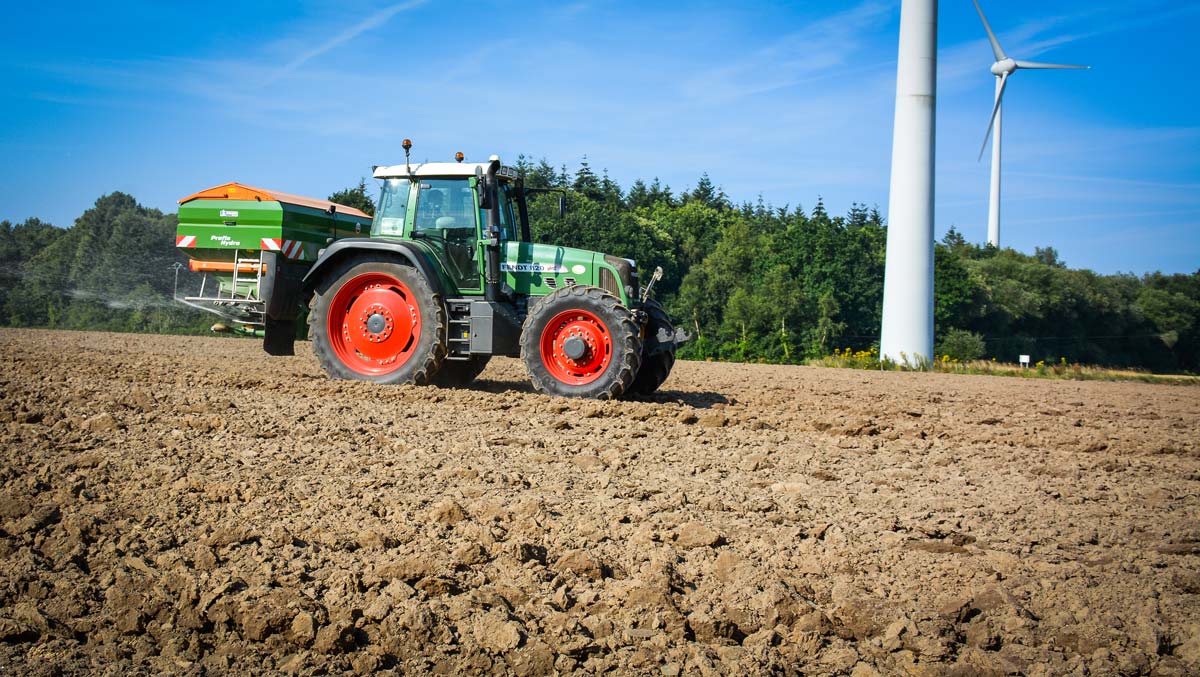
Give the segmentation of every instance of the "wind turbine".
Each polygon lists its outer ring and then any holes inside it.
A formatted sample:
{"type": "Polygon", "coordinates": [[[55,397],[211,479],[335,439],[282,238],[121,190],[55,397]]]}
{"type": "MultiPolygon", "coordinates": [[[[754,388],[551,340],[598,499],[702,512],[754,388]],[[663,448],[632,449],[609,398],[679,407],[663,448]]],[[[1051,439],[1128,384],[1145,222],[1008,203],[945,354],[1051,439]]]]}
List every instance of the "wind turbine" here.
{"type": "Polygon", "coordinates": [[[993,52],[995,60],[990,69],[992,74],[997,77],[994,105],[979,156],[980,161],[994,127],[995,137],[992,144],[992,157],[988,228],[988,244],[999,248],[999,231],[1001,168],[1002,99],[1008,79],[1019,69],[1089,69],[1091,66],[1034,62],[1014,59],[1006,55],[985,16],[978,0],[972,0],[986,30],[993,52]]]}

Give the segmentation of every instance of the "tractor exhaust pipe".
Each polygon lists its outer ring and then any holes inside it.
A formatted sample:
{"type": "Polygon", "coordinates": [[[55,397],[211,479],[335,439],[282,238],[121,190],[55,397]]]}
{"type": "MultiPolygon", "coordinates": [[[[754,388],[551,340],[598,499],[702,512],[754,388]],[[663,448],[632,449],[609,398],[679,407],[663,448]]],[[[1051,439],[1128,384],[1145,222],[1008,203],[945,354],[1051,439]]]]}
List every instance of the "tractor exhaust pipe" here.
{"type": "Polygon", "coordinates": [[[489,301],[495,302],[501,299],[500,243],[500,224],[498,184],[496,176],[500,166],[499,156],[492,155],[489,160],[482,188],[480,192],[482,206],[486,213],[486,235],[485,258],[486,269],[485,282],[485,298],[489,301]]]}

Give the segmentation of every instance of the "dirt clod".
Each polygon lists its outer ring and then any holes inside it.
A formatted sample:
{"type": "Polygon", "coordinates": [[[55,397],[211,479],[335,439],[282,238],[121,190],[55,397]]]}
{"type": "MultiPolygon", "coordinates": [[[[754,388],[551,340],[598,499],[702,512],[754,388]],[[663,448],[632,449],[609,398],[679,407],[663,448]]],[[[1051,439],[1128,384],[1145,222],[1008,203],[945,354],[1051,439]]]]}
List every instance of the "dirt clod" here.
{"type": "Polygon", "coordinates": [[[508,620],[505,613],[497,608],[477,618],[473,624],[473,630],[476,641],[486,650],[496,653],[502,653],[517,647],[521,640],[521,635],[518,624],[508,620]]]}
{"type": "Polygon", "coordinates": [[[311,614],[306,612],[300,612],[294,618],[290,626],[290,635],[293,641],[302,645],[307,645],[312,643],[316,636],[316,625],[315,620],[311,614]]]}
{"type": "Polygon", "coordinates": [[[705,524],[697,522],[690,522],[679,527],[676,543],[679,546],[686,549],[715,546],[724,541],[723,536],[718,532],[705,524]]]}
{"type": "Polygon", "coordinates": [[[603,577],[604,567],[597,558],[585,551],[575,550],[564,554],[555,564],[554,568],[559,571],[572,573],[593,580],[598,580],[603,577]]]}
{"type": "Polygon", "coordinates": [[[443,501],[434,507],[430,515],[432,520],[438,523],[446,525],[453,525],[466,519],[466,514],[461,505],[454,501],[443,501]]]}
{"type": "Polygon", "coordinates": [[[353,645],[352,625],[349,621],[339,620],[319,629],[316,633],[312,648],[319,653],[327,654],[346,651],[353,645]]]}

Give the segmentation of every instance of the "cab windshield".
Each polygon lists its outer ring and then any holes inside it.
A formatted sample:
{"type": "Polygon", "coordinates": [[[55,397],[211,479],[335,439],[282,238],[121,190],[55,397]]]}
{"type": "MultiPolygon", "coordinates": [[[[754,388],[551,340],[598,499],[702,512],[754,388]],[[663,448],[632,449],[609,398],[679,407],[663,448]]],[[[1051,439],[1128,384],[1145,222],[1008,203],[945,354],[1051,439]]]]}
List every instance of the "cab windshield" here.
{"type": "Polygon", "coordinates": [[[409,201],[411,184],[408,178],[389,178],[384,181],[381,196],[372,222],[371,237],[388,236],[402,236],[409,201]]]}

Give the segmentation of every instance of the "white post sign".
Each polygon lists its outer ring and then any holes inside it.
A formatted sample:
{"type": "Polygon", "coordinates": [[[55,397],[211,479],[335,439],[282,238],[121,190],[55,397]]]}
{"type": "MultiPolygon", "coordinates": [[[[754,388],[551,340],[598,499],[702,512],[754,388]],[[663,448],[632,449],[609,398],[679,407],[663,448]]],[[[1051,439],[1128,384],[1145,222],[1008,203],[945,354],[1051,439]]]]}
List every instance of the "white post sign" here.
{"type": "Polygon", "coordinates": [[[1021,365],[1027,367],[1030,363],[1030,355],[1023,354],[1019,356],[1019,361],[1021,365]]]}

